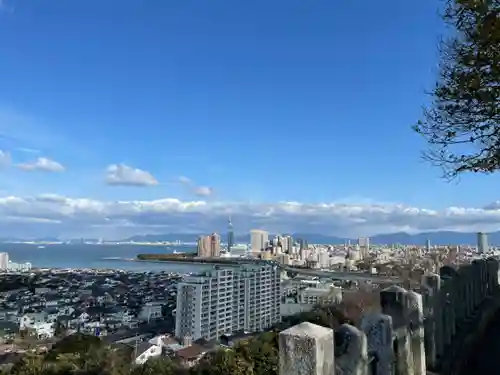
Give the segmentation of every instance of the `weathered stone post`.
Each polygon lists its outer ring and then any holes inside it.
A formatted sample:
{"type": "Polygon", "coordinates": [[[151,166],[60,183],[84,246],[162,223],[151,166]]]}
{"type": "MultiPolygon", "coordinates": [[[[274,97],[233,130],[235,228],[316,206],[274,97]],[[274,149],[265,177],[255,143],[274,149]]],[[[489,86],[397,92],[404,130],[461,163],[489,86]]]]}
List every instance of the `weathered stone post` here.
{"type": "Polygon", "coordinates": [[[482,301],[481,284],[481,261],[477,260],[472,261],[473,277],[472,282],[473,294],[474,298],[473,299],[473,310],[474,312],[482,301]]]}
{"type": "Polygon", "coordinates": [[[465,299],[466,281],[466,277],[464,273],[464,267],[458,268],[458,274],[454,281],[455,283],[455,296],[456,300],[455,307],[455,315],[458,324],[464,320],[465,316],[465,310],[464,303],[465,299]]]}
{"type": "Polygon", "coordinates": [[[464,270],[465,295],[463,296],[465,297],[463,302],[465,311],[465,319],[469,318],[472,312],[473,300],[471,283],[472,275],[472,267],[469,265],[465,265],[467,266],[463,266],[464,270]]]}
{"type": "Polygon", "coordinates": [[[354,326],[348,324],[344,324],[336,330],[335,342],[336,346],[337,361],[336,365],[338,369],[340,369],[342,375],[367,375],[368,365],[368,358],[367,339],[365,334],[354,326]]]}
{"type": "Polygon", "coordinates": [[[426,364],[431,367],[435,367],[437,365],[436,348],[436,341],[442,340],[441,326],[440,322],[441,312],[439,302],[439,296],[441,285],[440,275],[433,273],[428,273],[422,276],[422,284],[429,290],[427,316],[424,324],[425,334],[424,336],[425,344],[426,364]]]}
{"type": "Polygon", "coordinates": [[[414,291],[408,291],[406,296],[407,298],[407,303],[406,307],[409,324],[411,351],[413,359],[414,373],[416,375],[426,375],[426,365],[424,341],[424,317],[422,296],[414,291]]]}
{"type": "Polygon", "coordinates": [[[335,375],[334,346],[334,330],[307,322],[304,322],[282,331],[279,336],[280,374],[287,375],[335,375]]]}
{"type": "Polygon", "coordinates": [[[380,293],[382,312],[392,317],[393,327],[395,335],[394,353],[395,357],[395,375],[413,375],[414,372],[409,333],[407,318],[406,317],[407,291],[400,287],[396,286],[392,286],[384,290],[380,293]]]}
{"type": "Polygon", "coordinates": [[[488,281],[488,294],[491,295],[498,289],[499,283],[499,263],[496,259],[492,258],[488,258],[487,260],[488,276],[487,275],[488,281]]]}
{"type": "Polygon", "coordinates": [[[371,313],[363,316],[361,323],[361,330],[366,334],[368,347],[369,352],[375,353],[377,358],[377,375],[393,375],[394,362],[393,341],[393,334],[392,317],[385,314],[375,313],[371,313]]]}
{"type": "Polygon", "coordinates": [[[487,273],[487,264],[485,260],[481,260],[480,263],[480,284],[481,300],[482,300],[487,297],[487,277],[486,279],[487,273]]]}

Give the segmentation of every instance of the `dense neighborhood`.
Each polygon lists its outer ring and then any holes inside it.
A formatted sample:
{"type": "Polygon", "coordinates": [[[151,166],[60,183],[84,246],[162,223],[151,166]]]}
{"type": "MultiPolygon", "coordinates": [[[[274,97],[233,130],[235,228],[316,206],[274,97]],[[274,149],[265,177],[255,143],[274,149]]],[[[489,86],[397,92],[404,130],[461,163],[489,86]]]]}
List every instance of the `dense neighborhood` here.
{"type": "Polygon", "coordinates": [[[0,275],[0,282],[3,287],[0,293],[0,339],[3,343],[0,347],[0,364],[5,365],[19,357],[24,353],[46,351],[64,337],[79,333],[96,336],[110,344],[127,344],[134,349],[135,362],[139,364],[166,351],[179,351],[178,356],[184,356],[186,361],[205,352],[203,348],[190,342],[178,342],[167,333],[174,330],[176,290],[180,275],[165,273],[146,273],[94,271],[65,272],[47,271],[26,276],[4,274],[0,275]],[[9,290],[4,290],[6,285],[10,286],[9,290]]]}

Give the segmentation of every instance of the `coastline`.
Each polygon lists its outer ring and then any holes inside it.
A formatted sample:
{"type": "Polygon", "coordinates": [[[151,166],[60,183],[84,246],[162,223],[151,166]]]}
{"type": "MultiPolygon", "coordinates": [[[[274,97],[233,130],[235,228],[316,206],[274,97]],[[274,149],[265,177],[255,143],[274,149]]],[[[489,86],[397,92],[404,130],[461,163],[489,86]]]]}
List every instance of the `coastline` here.
{"type": "Polygon", "coordinates": [[[233,264],[235,265],[248,262],[248,260],[223,259],[219,258],[180,258],[182,257],[161,258],[153,257],[153,256],[149,259],[128,258],[112,257],[104,257],[100,260],[109,261],[121,261],[143,263],[186,263],[205,264],[224,265],[233,264]]]}

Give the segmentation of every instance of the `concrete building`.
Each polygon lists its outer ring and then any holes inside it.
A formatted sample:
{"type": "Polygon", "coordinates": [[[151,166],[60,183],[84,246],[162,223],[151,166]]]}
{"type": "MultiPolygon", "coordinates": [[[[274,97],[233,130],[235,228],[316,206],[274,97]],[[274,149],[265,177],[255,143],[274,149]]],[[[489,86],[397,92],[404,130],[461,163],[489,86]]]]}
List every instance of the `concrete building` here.
{"type": "Polygon", "coordinates": [[[488,238],[486,233],[479,232],[478,234],[477,232],[477,249],[478,253],[483,254],[488,252],[489,251],[488,242],[488,238]]]}
{"type": "Polygon", "coordinates": [[[216,233],[211,234],[213,235],[203,236],[199,237],[197,245],[197,251],[198,257],[220,257],[220,236],[216,233]]]}
{"type": "Polygon", "coordinates": [[[280,311],[281,286],[280,271],[276,266],[268,265],[241,265],[239,266],[215,267],[211,270],[198,275],[187,276],[178,285],[175,335],[180,338],[190,336],[195,340],[203,337],[208,340],[217,339],[224,334],[229,334],[243,330],[250,332],[261,331],[279,322],[281,318],[280,311]]]}
{"type": "Polygon", "coordinates": [[[266,249],[269,241],[269,235],[267,231],[261,230],[251,230],[250,234],[251,240],[251,249],[252,253],[256,253],[261,252],[261,251],[266,249]]]}
{"type": "Polygon", "coordinates": [[[8,270],[9,266],[9,254],[5,252],[1,252],[3,253],[0,253],[0,270],[8,270]]]}
{"type": "Polygon", "coordinates": [[[368,237],[362,237],[358,238],[358,245],[360,249],[360,254],[362,259],[368,257],[370,248],[370,238],[368,237]]]}
{"type": "Polygon", "coordinates": [[[231,248],[230,255],[234,257],[243,257],[248,255],[248,247],[247,245],[237,244],[233,244],[231,248]]]}
{"type": "Polygon", "coordinates": [[[219,257],[220,255],[220,241],[221,243],[220,235],[216,233],[214,233],[210,236],[210,251],[211,257],[219,257]]]}
{"type": "Polygon", "coordinates": [[[211,252],[210,247],[211,249],[211,236],[201,236],[198,238],[197,247],[197,253],[198,257],[210,257],[211,252]]]}
{"type": "Polygon", "coordinates": [[[310,304],[314,305],[321,304],[337,304],[342,302],[342,288],[334,286],[329,286],[328,288],[322,287],[309,287],[300,291],[298,295],[299,297],[299,302],[302,304],[310,304]]]}

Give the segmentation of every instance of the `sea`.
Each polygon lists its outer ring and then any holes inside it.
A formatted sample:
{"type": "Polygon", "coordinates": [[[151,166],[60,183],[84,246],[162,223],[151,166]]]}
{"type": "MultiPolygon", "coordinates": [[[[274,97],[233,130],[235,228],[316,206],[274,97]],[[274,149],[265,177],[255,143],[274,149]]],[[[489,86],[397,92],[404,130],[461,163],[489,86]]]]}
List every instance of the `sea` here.
{"type": "Polygon", "coordinates": [[[140,272],[162,272],[160,271],[182,273],[196,272],[213,267],[212,265],[174,262],[132,261],[140,253],[157,254],[179,252],[192,252],[196,250],[191,246],[158,246],[136,245],[129,244],[125,245],[62,244],[41,245],[13,243],[0,243],[0,252],[8,252],[10,261],[18,263],[30,262],[34,268],[63,268],[86,269],[110,269],[140,272]]]}

